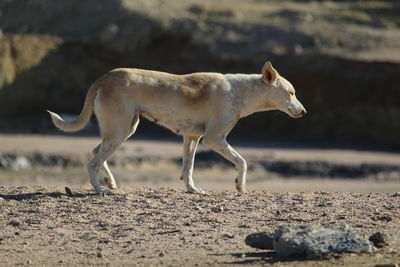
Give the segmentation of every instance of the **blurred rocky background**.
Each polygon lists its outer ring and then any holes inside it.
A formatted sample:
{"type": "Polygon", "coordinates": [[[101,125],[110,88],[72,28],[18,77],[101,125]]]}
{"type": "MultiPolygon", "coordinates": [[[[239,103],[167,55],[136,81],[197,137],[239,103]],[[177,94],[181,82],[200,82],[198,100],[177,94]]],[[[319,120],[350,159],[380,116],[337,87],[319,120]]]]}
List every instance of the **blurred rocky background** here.
{"type": "MultiPolygon", "coordinates": [[[[307,117],[295,120],[280,112],[260,113],[240,121],[231,134],[232,138],[260,141],[349,146],[398,150],[400,145],[400,3],[396,1],[329,1],[206,0],[200,1],[178,0],[0,0],[0,133],[44,133],[55,132],[45,111],[50,109],[62,114],[79,114],[87,91],[91,83],[111,69],[119,67],[131,67],[158,70],[181,74],[202,71],[230,73],[258,73],[266,59],[270,60],[281,74],[294,84],[299,98],[308,110],[307,117]]],[[[166,131],[143,120],[138,132],[140,136],[170,136],[166,131]]]]}

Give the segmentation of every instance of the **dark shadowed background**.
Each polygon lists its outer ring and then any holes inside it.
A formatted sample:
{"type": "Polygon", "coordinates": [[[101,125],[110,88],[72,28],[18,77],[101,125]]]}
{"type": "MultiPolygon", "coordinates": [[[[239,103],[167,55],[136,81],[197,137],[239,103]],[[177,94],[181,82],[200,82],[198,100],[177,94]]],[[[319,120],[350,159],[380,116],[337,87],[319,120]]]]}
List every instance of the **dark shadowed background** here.
{"type": "MultiPolygon", "coordinates": [[[[270,60],[281,74],[294,84],[299,99],[309,111],[306,117],[295,120],[280,112],[264,112],[241,120],[230,135],[232,139],[270,142],[399,150],[400,146],[400,3],[396,1],[276,1],[256,0],[246,1],[112,0],[105,1],[91,0],[40,0],[10,1],[0,0],[0,133],[56,133],[45,111],[50,109],[61,114],[79,114],[87,91],[91,83],[111,69],[119,67],[145,68],[181,74],[202,71],[230,73],[258,73],[266,59],[270,60]]],[[[171,138],[172,134],[142,119],[137,135],[144,137],[171,138]]],[[[88,127],[87,133],[96,135],[96,130],[88,127]]]]}

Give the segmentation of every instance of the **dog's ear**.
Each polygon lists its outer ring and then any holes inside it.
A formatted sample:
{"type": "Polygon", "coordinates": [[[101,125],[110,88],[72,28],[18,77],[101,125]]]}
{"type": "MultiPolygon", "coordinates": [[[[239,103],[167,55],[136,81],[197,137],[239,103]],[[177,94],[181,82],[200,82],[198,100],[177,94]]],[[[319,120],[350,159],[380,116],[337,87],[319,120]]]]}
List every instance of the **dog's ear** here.
{"type": "Polygon", "coordinates": [[[264,65],[262,69],[262,75],[263,81],[269,85],[276,87],[276,81],[278,80],[279,74],[273,67],[269,60],[264,65]]]}

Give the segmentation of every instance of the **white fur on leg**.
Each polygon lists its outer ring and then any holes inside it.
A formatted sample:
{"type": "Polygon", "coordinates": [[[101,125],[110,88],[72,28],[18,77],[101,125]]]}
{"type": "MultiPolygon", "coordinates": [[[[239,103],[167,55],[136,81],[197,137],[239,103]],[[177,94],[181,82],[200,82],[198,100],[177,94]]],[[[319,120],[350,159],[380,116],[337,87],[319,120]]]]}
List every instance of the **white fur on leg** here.
{"type": "Polygon", "coordinates": [[[194,162],[195,154],[200,137],[192,137],[184,136],[184,141],[183,148],[184,146],[183,156],[182,173],[181,178],[184,182],[188,193],[206,193],[201,189],[199,189],[194,186],[193,177],[192,178],[194,162]]]}
{"type": "MultiPolygon", "coordinates": [[[[112,190],[105,189],[102,187],[100,182],[99,175],[100,166],[105,162],[106,158],[110,156],[116,149],[121,142],[118,142],[118,144],[108,143],[104,144],[103,142],[99,147],[98,150],[93,159],[88,163],[87,168],[89,173],[90,179],[90,181],[96,192],[100,194],[113,194],[112,190]]],[[[109,182],[112,183],[112,181],[109,182]]]]}
{"type": "Polygon", "coordinates": [[[107,176],[102,178],[103,183],[110,189],[117,189],[117,185],[114,177],[107,163],[107,161],[104,161],[103,166],[107,174],[107,176]]]}
{"type": "Polygon", "coordinates": [[[246,176],[247,168],[247,164],[243,157],[230,146],[224,138],[205,136],[202,142],[225,158],[234,164],[238,170],[238,175],[235,180],[236,188],[240,193],[244,193],[245,191],[246,176]]]}

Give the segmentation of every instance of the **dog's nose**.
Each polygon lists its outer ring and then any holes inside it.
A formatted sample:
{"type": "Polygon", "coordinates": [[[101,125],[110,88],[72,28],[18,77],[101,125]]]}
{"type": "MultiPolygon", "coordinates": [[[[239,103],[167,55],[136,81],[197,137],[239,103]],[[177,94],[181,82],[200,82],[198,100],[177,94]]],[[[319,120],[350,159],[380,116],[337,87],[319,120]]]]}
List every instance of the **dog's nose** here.
{"type": "Polygon", "coordinates": [[[304,116],[307,112],[304,108],[301,112],[301,116],[304,116]]]}

